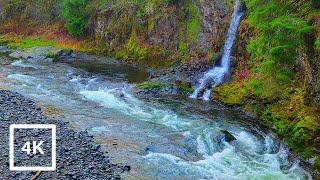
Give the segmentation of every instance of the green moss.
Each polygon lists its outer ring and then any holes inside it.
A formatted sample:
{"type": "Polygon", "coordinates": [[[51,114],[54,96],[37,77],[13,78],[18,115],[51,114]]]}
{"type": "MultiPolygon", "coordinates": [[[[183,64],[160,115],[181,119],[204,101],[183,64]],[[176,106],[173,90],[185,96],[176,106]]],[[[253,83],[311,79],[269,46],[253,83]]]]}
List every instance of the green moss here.
{"type": "Polygon", "coordinates": [[[169,4],[171,0],[161,0],[162,3],[167,5],[168,4],[169,4]]]}
{"type": "Polygon", "coordinates": [[[175,4],[179,2],[179,0],[161,0],[162,3],[166,5],[171,4],[175,4]]]}
{"type": "Polygon", "coordinates": [[[231,83],[225,84],[217,88],[216,88],[215,92],[216,91],[220,101],[221,101],[227,104],[239,104],[243,103],[244,99],[244,98],[247,94],[247,92],[245,88],[241,82],[233,82],[231,83]]]}
{"type": "Polygon", "coordinates": [[[303,157],[307,159],[315,157],[318,157],[316,156],[320,157],[320,156],[319,156],[315,153],[315,151],[316,153],[315,148],[311,147],[300,146],[302,147],[296,147],[297,152],[301,152],[300,153],[303,157]]]}
{"type": "Polygon", "coordinates": [[[27,49],[32,47],[41,46],[54,46],[55,43],[52,41],[45,40],[41,38],[27,38],[20,41],[10,42],[7,44],[9,48],[14,48],[27,49]]]}
{"type": "Polygon", "coordinates": [[[186,94],[193,92],[193,88],[191,87],[190,83],[183,81],[178,84],[178,89],[181,93],[186,94]]]}
{"type": "MultiPolygon", "coordinates": [[[[233,5],[234,1],[232,0],[225,0],[227,8],[230,9],[234,8],[233,7],[233,5]]],[[[242,3],[244,3],[243,1],[242,3]]]]}
{"type": "MultiPolygon", "coordinates": [[[[269,0],[265,1],[247,0],[246,3],[249,10],[248,23],[257,31],[253,39],[248,43],[247,49],[251,56],[252,61],[255,63],[255,68],[251,69],[265,76],[268,76],[268,82],[272,77],[278,85],[290,83],[290,82],[294,76],[292,69],[298,54],[299,50],[305,46],[305,35],[311,32],[312,28],[307,22],[307,20],[300,17],[294,9],[289,1],[283,1],[269,0]]],[[[267,95],[268,93],[264,94],[258,87],[263,87],[256,84],[252,84],[252,88],[256,94],[263,95],[267,95]]],[[[306,3],[301,6],[308,6],[306,3]]]]}
{"type": "Polygon", "coordinates": [[[164,86],[165,85],[160,82],[156,81],[146,81],[148,82],[144,82],[137,85],[138,88],[144,90],[159,89],[163,88],[164,86]]]}
{"type": "MultiPolygon", "coordinates": [[[[249,43],[246,47],[249,57],[244,56],[245,60],[245,65],[249,70],[248,80],[241,82],[233,81],[216,89],[219,100],[227,104],[239,104],[259,117],[261,122],[278,134],[283,139],[287,142],[292,151],[306,158],[320,156],[316,149],[320,146],[320,121],[319,113],[309,99],[306,101],[308,82],[301,71],[297,71],[297,64],[301,63],[305,60],[302,54],[306,52],[310,46],[309,41],[306,41],[306,36],[318,33],[313,29],[311,21],[309,17],[315,11],[308,2],[299,2],[270,0],[263,1],[259,0],[244,0],[248,9],[248,21],[254,33],[249,43]]],[[[315,47],[320,49],[320,41],[318,38],[315,43],[315,47]]],[[[314,167],[319,168],[319,159],[314,167]]],[[[241,71],[241,69],[237,69],[236,72],[241,71]]]]}
{"type": "Polygon", "coordinates": [[[254,79],[250,79],[247,84],[247,87],[251,93],[255,96],[259,97],[260,95],[261,97],[266,95],[265,94],[266,92],[264,90],[263,85],[264,87],[264,82],[254,79]]]}
{"type": "Polygon", "coordinates": [[[197,36],[200,29],[200,15],[198,7],[190,0],[186,0],[188,1],[184,1],[184,14],[183,16],[184,20],[179,22],[180,30],[181,28],[180,40],[183,40],[189,43],[190,43],[195,40],[197,36]]]}
{"type": "Polygon", "coordinates": [[[320,125],[314,118],[315,117],[307,116],[309,115],[304,115],[303,117],[299,119],[300,121],[294,125],[294,127],[293,131],[295,131],[301,129],[305,129],[315,133],[317,129],[320,125]]]}
{"type": "Polygon", "coordinates": [[[187,29],[188,37],[189,41],[193,41],[196,37],[200,28],[200,16],[198,8],[193,3],[188,1],[187,4],[188,15],[187,24],[187,29]]]}
{"type": "Polygon", "coordinates": [[[4,37],[0,35],[0,45],[4,45],[8,43],[8,42],[4,37]]]}
{"type": "Polygon", "coordinates": [[[314,167],[318,169],[320,169],[320,156],[318,156],[315,162],[314,167]]]}
{"type": "Polygon", "coordinates": [[[288,122],[286,122],[282,120],[276,120],[278,121],[274,121],[274,125],[273,129],[275,129],[278,134],[282,136],[285,136],[289,131],[290,130],[290,126],[289,126],[288,122]]]}
{"type": "Polygon", "coordinates": [[[149,33],[153,31],[155,24],[154,19],[151,17],[149,17],[148,20],[148,27],[147,28],[149,33]]]}
{"type": "Polygon", "coordinates": [[[63,49],[62,51],[68,55],[72,55],[70,54],[74,51],[71,49],[63,49]]]}
{"type": "Polygon", "coordinates": [[[318,38],[315,43],[316,48],[319,49],[320,49],[320,38],[318,38]]]}
{"type": "Polygon", "coordinates": [[[147,57],[142,63],[154,68],[165,68],[172,67],[175,62],[176,64],[179,60],[174,57],[174,52],[162,48],[155,46],[153,46],[148,48],[147,57]]]}
{"type": "Polygon", "coordinates": [[[136,59],[134,60],[142,60],[146,58],[147,56],[148,49],[141,46],[138,39],[137,34],[135,30],[133,30],[130,38],[127,42],[125,46],[125,53],[124,57],[136,59]]]}
{"type": "Polygon", "coordinates": [[[188,54],[188,50],[187,43],[182,41],[180,41],[178,45],[178,50],[181,56],[186,56],[188,54]]]}
{"type": "Polygon", "coordinates": [[[281,137],[288,142],[288,144],[292,151],[301,155],[306,159],[319,155],[314,147],[320,147],[320,125],[318,113],[315,107],[306,105],[305,98],[305,91],[300,88],[293,89],[289,87],[287,89],[278,84],[281,93],[270,93],[268,87],[270,84],[256,80],[248,80],[250,81],[238,82],[232,81],[231,83],[225,84],[217,88],[216,90],[219,100],[227,104],[240,104],[246,109],[257,114],[263,123],[275,132],[281,137]],[[272,99],[268,96],[277,97],[272,99]]]}
{"type": "Polygon", "coordinates": [[[274,130],[285,139],[286,139],[290,146],[295,152],[299,152],[301,154],[305,157],[310,157],[315,155],[315,150],[312,146],[316,147],[320,144],[318,137],[320,133],[318,132],[320,125],[317,119],[317,112],[316,110],[305,105],[303,91],[298,88],[290,97],[286,96],[282,96],[280,100],[278,102],[268,105],[265,109],[263,113],[260,117],[264,123],[270,127],[274,130]]]}
{"type": "Polygon", "coordinates": [[[50,53],[47,53],[46,57],[49,58],[55,58],[57,56],[52,52],[48,52],[50,53]]]}
{"type": "Polygon", "coordinates": [[[178,22],[179,26],[178,37],[178,51],[180,55],[182,61],[188,61],[192,56],[196,56],[196,49],[199,47],[197,39],[199,32],[201,26],[200,25],[201,20],[200,19],[200,15],[199,10],[195,3],[190,0],[187,0],[182,3],[183,7],[180,9],[183,11],[179,11],[180,20],[178,22]],[[194,47],[191,50],[190,47],[194,47]]]}

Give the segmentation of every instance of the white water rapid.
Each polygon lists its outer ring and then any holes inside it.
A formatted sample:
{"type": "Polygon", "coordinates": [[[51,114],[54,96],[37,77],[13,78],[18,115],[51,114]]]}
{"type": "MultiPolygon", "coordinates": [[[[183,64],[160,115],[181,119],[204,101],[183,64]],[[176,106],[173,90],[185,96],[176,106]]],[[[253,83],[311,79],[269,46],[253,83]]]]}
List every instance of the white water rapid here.
{"type": "Polygon", "coordinates": [[[243,17],[243,12],[240,11],[241,4],[239,0],[235,0],[234,8],[231,21],[228,32],[226,41],[225,43],[221,61],[221,65],[216,65],[211,69],[205,73],[203,77],[200,79],[199,84],[198,86],[190,96],[190,98],[198,98],[201,93],[203,93],[202,98],[203,100],[207,101],[210,99],[211,93],[211,88],[215,87],[221,84],[225,79],[228,76],[230,68],[230,57],[232,49],[233,44],[236,37],[237,29],[240,22],[242,15],[243,17]]]}
{"type": "Polygon", "coordinates": [[[298,159],[291,158],[284,145],[270,134],[257,126],[246,116],[236,110],[226,108],[217,104],[212,106],[210,112],[199,112],[202,102],[196,103],[183,99],[174,99],[168,98],[149,100],[138,98],[134,92],[133,84],[127,82],[132,74],[139,74],[136,67],[126,68],[117,65],[96,63],[92,61],[83,62],[82,67],[93,69],[95,73],[89,73],[85,70],[73,67],[67,64],[55,63],[50,65],[34,64],[18,60],[9,65],[0,65],[0,88],[8,88],[34,100],[41,106],[45,114],[66,121],[76,130],[85,130],[94,136],[95,142],[107,151],[112,163],[118,163],[131,166],[131,171],[123,174],[122,179],[183,179],[187,180],[202,179],[226,180],[258,179],[287,180],[300,180],[311,179],[311,175],[300,166],[298,159]]]}

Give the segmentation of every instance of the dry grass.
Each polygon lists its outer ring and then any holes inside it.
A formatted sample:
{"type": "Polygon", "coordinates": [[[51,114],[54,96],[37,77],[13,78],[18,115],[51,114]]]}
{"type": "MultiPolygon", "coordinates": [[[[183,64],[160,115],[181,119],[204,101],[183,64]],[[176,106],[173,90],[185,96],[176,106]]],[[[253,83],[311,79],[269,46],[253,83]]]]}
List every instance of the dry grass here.
{"type": "Polygon", "coordinates": [[[63,22],[55,22],[48,26],[44,25],[24,24],[10,22],[0,26],[0,33],[2,37],[5,41],[17,43],[21,42],[27,38],[40,38],[46,41],[53,41],[55,47],[66,49],[70,49],[80,51],[91,51],[95,45],[94,42],[90,42],[87,40],[74,38],[68,34],[63,25],[63,22]]]}

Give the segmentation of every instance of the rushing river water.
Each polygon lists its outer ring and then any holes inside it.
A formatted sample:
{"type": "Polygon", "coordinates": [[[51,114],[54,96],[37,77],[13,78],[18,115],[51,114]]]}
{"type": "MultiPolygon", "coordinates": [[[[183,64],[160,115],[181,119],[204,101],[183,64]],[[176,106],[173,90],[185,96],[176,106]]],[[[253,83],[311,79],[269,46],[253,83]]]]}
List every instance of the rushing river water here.
{"type": "Polygon", "coordinates": [[[280,143],[251,123],[245,123],[247,119],[235,110],[230,110],[218,105],[213,105],[215,110],[210,113],[202,113],[192,104],[205,103],[194,100],[173,99],[169,98],[150,101],[141,100],[134,95],[134,83],[144,80],[145,72],[132,68],[111,64],[91,63],[80,62],[73,67],[67,64],[59,63],[48,65],[29,64],[22,61],[17,61],[9,65],[2,65],[0,69],[0,86],[14,90],[37,101],[45,107],[51,107],[51,112],[65,121],[70,122],[70,127],[81,130],[88,130],[108,153],[113,162],[126,164],[131,166],[131,171],[122,176],[126,179],[244,179],[307,179],[311,176],[297,164],[296,160],[289,160],[286,152],[280,143]],[[76,68],[81,67],[87,70],[76,68]]]}

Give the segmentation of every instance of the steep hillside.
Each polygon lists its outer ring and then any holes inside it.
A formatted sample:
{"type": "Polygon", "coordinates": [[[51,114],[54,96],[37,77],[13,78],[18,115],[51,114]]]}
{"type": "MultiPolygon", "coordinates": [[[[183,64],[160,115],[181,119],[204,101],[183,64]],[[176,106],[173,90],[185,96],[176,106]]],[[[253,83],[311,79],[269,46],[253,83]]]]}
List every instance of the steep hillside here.
{"type": "MultiPolygon", "coordinates": [[[[10,47],[16,47],[24,49],[35,46],[53,46],[115,57],[124,61],[148,66],[165,68],[184,65],[183,69],[188,69],[189,64],[200,64],[201,68],[219,58],[224,42],[232,11],[233,0],[1,0],[0,5],[0,42],[5,43],[10,47]]],[[[246,14],[242,21],[238,30],[238,38],[233,51],[233,69],[231,81],[215,89],[213,98],[230,105],[240,105],[246,110],[257,115],[261,121],[287,142],[292,150],[306,159],[316,168],[320,169],[320,38],[320,17],[319,12],[320,2],[316,0],[242,0],[244,10],[246,14]]],[[[183,88],[192,91],[188,83],[183,82],[183,88]]]]}
{"type": "Polygon", "coordinates": [[[209,61],[218,54],[223,42],[230,15],[232,5],[231,1],[216,0],[214,1],[204,0],[169,1],[163,0],[141,1],[133,0],[127,1],[97,0],[93,1],[83,0],[64,0],[60,2],[56,0],[44,1],[35,0],[29,1],[8,0],[3,7],[2,20],[2,24],[0,28],[0,33],[5,34],[18,34],[26,36],[43,35],[45,39],[59,39],[59,36],[65,37],[64,40],[77,39],[85,42],[77,48],[70,48],[86,50],[90,49],[96,53],[101,53],[117,57],[135,63],[142,63],[154,66],[167,66],[175,63],[188,62],[192,60],[201,61],[209,61]],[[66,29],[72,37],[68,36],[62,29],[66,29]],[[50,29],[51,33],[44,30],[39,32],[39,29],[50,29]]]}
{"type": "Polygon", "coordinates": [[[285,139],[293,150],[301,154],[312,162],[316,168],[320,168],[320,113],[320,103],[319,99],[320,95],[319,87],[320,83],[319,78],[320,64],[319,57],[320,53],[318,43],[320,26],[319,21],[319,4],[314,1],[280,1],[270,0],[266,1],[248,0],[244,2],[248,8],[247,15],[242,22],[239,29],[239,37],[234,52],[235,59],[233,75],[231,82],[225,84],[216,89],[216,98],[230,105],[239,104],[247,110],[254,113],[260,117],[263,123],[267,125],[285,139]]]}

